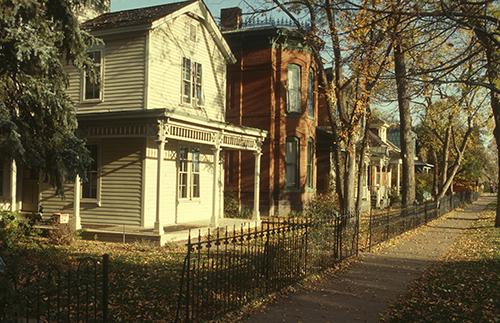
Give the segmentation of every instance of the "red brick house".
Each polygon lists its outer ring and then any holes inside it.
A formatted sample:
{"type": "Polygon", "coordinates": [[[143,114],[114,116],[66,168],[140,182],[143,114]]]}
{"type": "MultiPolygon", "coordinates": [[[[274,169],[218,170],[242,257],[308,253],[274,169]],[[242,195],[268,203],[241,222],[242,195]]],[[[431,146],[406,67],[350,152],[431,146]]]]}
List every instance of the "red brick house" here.
{"type": "MultiPolygon", "coordinates": [[[[268,136],[262,147],[260,209],[263,214],[282,215],[301,210],[303,206],[316,192],[316,130],[318,121],[316,68],[308,49],[301,40],[300,36],[292,25],[270,19],[243,23],[241,8],[229,8],[221,10],[221,26],[224,36],[237,60],[236,64],[229,65],[227,73],[227,101],[226,120],[237,125],[255,127],[268,131],[268,136]]],[[[251,206],[253,198],[254,157],[250,153],[233,151],[225,155],[225,185],[226,193],[232,191],[244,206],[251,206]]]]}

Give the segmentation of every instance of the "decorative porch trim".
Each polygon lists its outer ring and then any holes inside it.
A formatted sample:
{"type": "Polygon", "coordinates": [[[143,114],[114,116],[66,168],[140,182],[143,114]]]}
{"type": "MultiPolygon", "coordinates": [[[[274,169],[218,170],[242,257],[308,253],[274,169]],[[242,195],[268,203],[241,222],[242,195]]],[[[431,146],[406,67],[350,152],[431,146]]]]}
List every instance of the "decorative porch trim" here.
{"type": "Polygon", "coordinates": [[[153,122],[152,119],[140,121],[138,120],[133,123],[129,121],[123,122],[118,121],[88,125],[82,125],[79,130],[80,134],[86,138],[134,138],[157,137],[159,134],[167,139],[172,139],[195,143],[205,144],[210,146],[230,149],[241,150],[257,151],[261,149],[262,143],[266,138],[267,132],[256,129],[246,128],[213,121],[197,124],[172,117],[166,117],[157,116],[153,122]]]}
{"type": "Polygon", "coordinates": [[[87,138],[95,138],[108,137],[118,138],[143,137],[147,136],[151,132],[148,132],[148,124],[122,124],[120,125],[105,125],[91,126],[83,127],[81,130],[82,135],[87,138]]]}
{"type": "Polygon", "coordinates": [[[173,139],[210,145],[216,147],[243,150],[259,151],[266,136],[266,134],[259,136],[242,134],[224,129],[220,129],[206,128],[193,125],[181,124],[169,119],[164,120],[165,130],[165,137],[169,139],[173,139]]]}

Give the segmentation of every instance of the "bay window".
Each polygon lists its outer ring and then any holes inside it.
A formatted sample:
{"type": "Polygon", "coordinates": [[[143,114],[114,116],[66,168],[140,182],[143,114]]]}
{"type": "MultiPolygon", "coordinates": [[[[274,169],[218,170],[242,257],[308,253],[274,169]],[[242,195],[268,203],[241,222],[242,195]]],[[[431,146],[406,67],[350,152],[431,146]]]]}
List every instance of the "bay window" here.
{"type": "Polygon", "coordinates": [[[299,189],[299,139],[296,137],[288,137],[286,141],[285,162],[285,187],[288,189],[299,189]]]}
{"type": "Polygon", "coordinates": [[[301,113],[301,70],[299,65],[293,64],[289,64],[287,74],[287,113],[301,113]]]}
{"type": "Polygon", "coordinates": [[[313,188],[314,183],[313,179],[314,171],[313,167],[314,153],[314,144],[312,139],[309,139],[307,143],[307,167],[306,180],[306,184],[308,188],[313,188]]]}

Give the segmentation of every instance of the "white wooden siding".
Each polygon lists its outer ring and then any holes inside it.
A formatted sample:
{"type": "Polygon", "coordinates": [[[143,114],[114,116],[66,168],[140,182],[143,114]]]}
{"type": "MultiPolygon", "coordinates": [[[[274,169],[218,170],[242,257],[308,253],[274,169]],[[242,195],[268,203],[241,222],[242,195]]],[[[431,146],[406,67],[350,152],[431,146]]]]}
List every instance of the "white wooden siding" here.
{"type": "MultiPolygon", "coordinates": [[[[139,226],[141,222],[142,173],[142,164],[144,145],[144,139],[107,139],[99,142],[101,149],[101,184],[100,189],[101,203],[100,207],[94,203],[81,202],[81,212],[82,224],[106,224],[139,226]]],[[[54,190],[44,185],[41,202],[45,213],[51,214],[55,212],[72,213],[73,207],[73,184],[67,184],[65,190],[65,198],[63,199],[55,195],[54,190]]]]}
{"type": "Polygon", "coordinates": [[[153,138],[148,138],[145,153],[145,161],[144,163],[145,167],[144,172],[145,175],[144,202],[145,209],[144,210],[144,227],[153,227],[156,217],[156,209],[157,175],[157,146],[153,138]]]}
{"type": "MultiPolygon", "coordinates": [[[[182,15],[160,25],[151,31],[149,36],[148,89],[148,96],[147,108],[166,108],[185,113],[220,121],[224,120],[226,84],[226,61],[206,27],[196,20],[186,15],[182,15]],[[190,58],[193,62],[202,63],[202,84],[204,95],[204,103],[202,107],[197,107],[181,103],[182,57],[190,58]],[[187,27],[191,23],[197,25],[197,42],[189,40],[189,35],[187,27]]],[[[194,11],[200,12],[199,8],[194,11]]]]}
{"type": "MultiPolygon", "coordinates": [[[[164,159],[161,179],[163,194],[163,201],[161,213],[162,220],[164,225],[172,225],[178,223],[184,223],[202,220],[205,222],[209,221],[211,216],[213,199],[213,154],[210,148],[211,147],[173,140],[169,140],[165,146],[164,159]],[[200,151],[200,197],[192,200],[186,199],[178,199],[177,194],[177,186],[178,182],[177,173],[177,153],[180,147],[186,147],[190,150],[197,147],[200,151]]],[[[146,180],[145,197],[146,201],[145,220],[145,227],[153,227],[156,215],[156,201],[157,147],[153,140],[149,140],[146,151],[146,166],[145,173],[147,177],[146,180]]]]}
{"type": "Polygon", "coordinates": [[[119,35],[107,36],[103,38],[104,44],[102,48],[103,62],[103,91],[102,102],[82,102],[82,98],[83,78],[75,67],[69,65],[67,69],[69,76],[69,87],[67,93],[76,105],[78,113],[86,112],[109,112],[127,110],[140,109],[144,109],[145,66],[146,31],[119,35]]]}

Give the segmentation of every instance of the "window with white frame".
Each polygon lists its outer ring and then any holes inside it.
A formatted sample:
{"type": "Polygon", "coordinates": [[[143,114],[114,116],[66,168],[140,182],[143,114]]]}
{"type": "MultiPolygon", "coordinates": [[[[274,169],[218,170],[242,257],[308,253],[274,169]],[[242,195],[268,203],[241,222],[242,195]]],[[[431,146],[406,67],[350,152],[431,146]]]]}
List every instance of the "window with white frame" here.
{"type": "Polygon", "coordinates": [[[179,156],[178,177],[179,183],[178,187],[179,193],[179,198],[187,198],[188,196],[188,149],[184,147],[183,147],[179,149],[179,156]]]}
{"type": "Polygon", "coordinates": [[[288,64],[287,79],[287,112],[292,113],[301,113],[301,69],[299,65],[293,64],[288,64]]]}
{"type": "Polygon", "coordinates": [[[102,55],[101,51],[92,51],[88,53],[90,58],[93,62],[95,67],[95,77],[91,77],[90,73],[84,72],[84,81],[83,96],[83,100],[100,100],[102,91],[102,55]]]}
{"type": "Polygon", "coordinates": [[[178,179],[178,194],[179,198],[184,199],[190,199],[199,198],[201,189],[200,186],[200,153],[199,149],[195,148],[190,150],[186,147],[181,147],[179,150],[178,179]]]}
{"type": "Polygon", "coordinates": [[[285,187],[289,189],[299,189],[299,139],[296,137],[288,137],[286,141],[285,162],[285,187]]]}
{"type": "Polygon", "coordinates": [[[182,102],[188,104],[193,103],[199,106],[203,104],[203,94],[202,79],[203,75],[202,68],[202,64],[195,62],[188,58],[183,58],[182,65],[182,102]]]}
{"type": "Polygon", "coordinates": [[[308,188],[313,188],[314,184],[313,178],[314,172],[313,166],[314,162],[314,144],[312,139],[309,139],[307,143],[307,167],[306,180],[306,184],[308,188]]]}
{"type": "Polygon", "coordinates": [[[313,118],[314,118],[314,107],[315,103],[314,88],[315,79],[314,70],[311,68],[309,71],[309,75],[308,94],[308,100],[307,104],[308,110],[308,117],[313,118]]]}
{"type": "Polygon", "coordinates": [[[191,152],[192,156],[191,167],[191,186],[192,184],[191,194],[193,198],[199,198],[200,196],[200,154],[199,149],[194,148],[191,152]]]}
{"type": "Polygon", "coordinates": [[[87,148],[89,150],[92,161],[87,171],[87,180],[82,183],[82,198],[87,199],[98,200],[99,180],[99,171],[100,167],[99,163],[100,163],[98,147],[97,145],[88,145],[87,148]]]}

